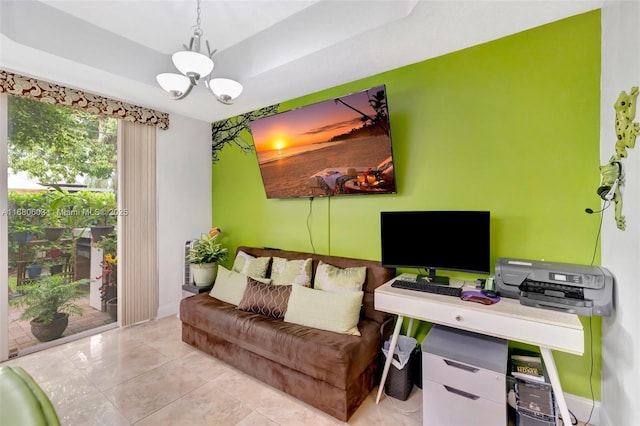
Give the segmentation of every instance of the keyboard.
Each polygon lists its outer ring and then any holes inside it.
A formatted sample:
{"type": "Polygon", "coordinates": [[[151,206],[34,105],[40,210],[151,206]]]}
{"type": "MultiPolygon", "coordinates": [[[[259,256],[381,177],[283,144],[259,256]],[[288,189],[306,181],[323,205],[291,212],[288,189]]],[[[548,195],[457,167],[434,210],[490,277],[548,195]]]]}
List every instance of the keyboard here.
{"type": "Polygon", "coordinates": [[[462,287],[454,287],[432,283],[424,280],[416,281],[412,281],[396,279],[391,285],[392,287],[405,289],[452,296],[460,297],[462,293],[462,287]]]}

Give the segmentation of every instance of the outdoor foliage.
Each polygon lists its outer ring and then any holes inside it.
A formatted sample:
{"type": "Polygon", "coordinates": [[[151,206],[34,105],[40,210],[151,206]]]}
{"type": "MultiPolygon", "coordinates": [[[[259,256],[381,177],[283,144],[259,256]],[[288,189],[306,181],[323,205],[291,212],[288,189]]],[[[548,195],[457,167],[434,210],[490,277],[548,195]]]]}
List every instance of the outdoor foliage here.
{"type": "Polygon", "coordinates": [[[88,229],[94,225],[116,225],[117,219],[115,213],[117,205],[115,194],[111,192],[101,192],[81,191],[74,193],[59,190],[50,191],[23,193],[8,191],[8,205],[9,255],[10,265],[14,265],[18,250],[18,245],[12,236],[13,232],[31,231],[36,239],[41,239],[44,234],[44,228],[48,226],[61,226],[66,227],[64,237],[71,237],[72,229],[88,229]]]}
{"type": "Polygon", "coordinates": [[[117,156],[116,146],[117,134],[117,120],[100,117],[78,110],[17,97],[9,97],[8,122],[9,167],[14,173],[25,171],[31,179],[37,180],[44,185],[60,183],[75,183],[78,177],[88,179],[93,187],[107,187],[108,179],[113,178],[117,156]]]}

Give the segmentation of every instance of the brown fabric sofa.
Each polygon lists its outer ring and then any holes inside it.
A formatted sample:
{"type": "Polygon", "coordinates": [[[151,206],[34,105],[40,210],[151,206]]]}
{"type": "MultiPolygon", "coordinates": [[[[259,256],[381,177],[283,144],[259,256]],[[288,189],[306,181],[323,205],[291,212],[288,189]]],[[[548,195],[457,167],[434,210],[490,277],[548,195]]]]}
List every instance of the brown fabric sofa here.
{"type": "Polygon", "coordinates": [[[256,257],[277,257],[289,259],[313,259],[312,270],[314,274],[319,260],[340,268],[366,266],[367,270],[362,307],[358,326],[361,336],[345,335],[285,322],[279,319],[239,310],[235,306],[216,299],[205,293],[182,299],[180,307],[180,318],[182,322],[182,340],[266,383],[303,401],[343,421],[347,421],[379,381],[380,351],[382,340],[389,335],[390,315],[374,310],[374,290],[395,276],[395,270],[382,267],[379,262],[280,250],[243,247],[237,249],[256,257]]]}

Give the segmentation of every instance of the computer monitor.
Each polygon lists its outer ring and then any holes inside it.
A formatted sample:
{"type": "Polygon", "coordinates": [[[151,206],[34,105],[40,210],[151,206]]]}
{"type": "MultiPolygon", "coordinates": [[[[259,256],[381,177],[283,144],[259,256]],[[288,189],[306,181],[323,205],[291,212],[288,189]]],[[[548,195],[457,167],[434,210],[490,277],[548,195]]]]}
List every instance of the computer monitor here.
{"type": "Polygon", "coordinates": [[[386,267],[423,269],[427,271],[428,280],[440,284],[448,284],[450,278],[436,275],[436,270],[459,271],[489,275],[490,271],[490,212],[486,211],[396,211],[394,212],[381,212],[381,264],[386,267]]]}

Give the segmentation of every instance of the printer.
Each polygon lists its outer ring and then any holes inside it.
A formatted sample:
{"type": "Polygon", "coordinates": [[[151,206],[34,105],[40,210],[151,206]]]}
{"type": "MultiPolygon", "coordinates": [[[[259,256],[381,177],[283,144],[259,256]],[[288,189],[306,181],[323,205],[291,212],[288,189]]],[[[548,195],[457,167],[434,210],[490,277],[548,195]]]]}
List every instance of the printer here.
{"type": "Polygon", "coordinates": [[[595,266],[509,258],[498,258],[495,267],[495,288],[500,296],[518,299],[524,305],[556,310],[587,316],[610,316],[613,308],[613,295],[614,277],[606,268],[595,266]]]}

